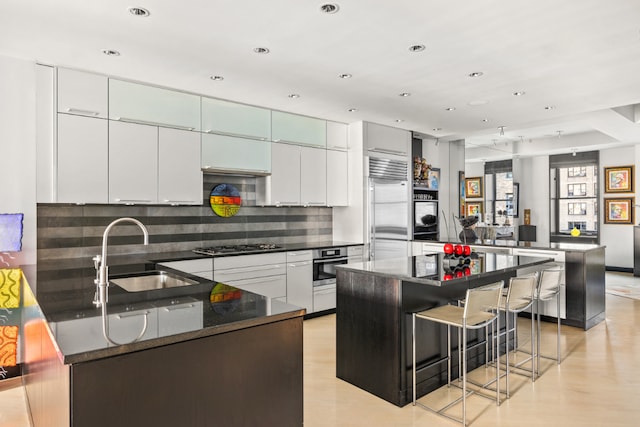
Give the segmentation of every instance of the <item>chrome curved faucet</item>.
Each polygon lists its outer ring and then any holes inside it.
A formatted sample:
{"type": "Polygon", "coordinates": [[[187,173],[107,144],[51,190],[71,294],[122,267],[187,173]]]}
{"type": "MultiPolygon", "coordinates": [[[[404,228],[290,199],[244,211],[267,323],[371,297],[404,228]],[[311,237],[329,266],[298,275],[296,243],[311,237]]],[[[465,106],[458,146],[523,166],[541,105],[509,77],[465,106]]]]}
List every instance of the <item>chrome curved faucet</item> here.
{"type": "Polygon", "coordinates": [[[93,302],[98,308],[107,303],[108,299],[108,276],[107,253],[107,242],[109,233],[114,226],[123,222],[130,222],[139,226],[143,232],[144,236],[144,245],[148,245],[149,237],[147,228],[138,220],[134,218],[124,217],[112,221],[106,228],[103,235],[102,247],[102,251],[101,255],[97,255],[93,259],[97,272],[97,276],[94,282],[96,285],[96,293],[93,302]]]}

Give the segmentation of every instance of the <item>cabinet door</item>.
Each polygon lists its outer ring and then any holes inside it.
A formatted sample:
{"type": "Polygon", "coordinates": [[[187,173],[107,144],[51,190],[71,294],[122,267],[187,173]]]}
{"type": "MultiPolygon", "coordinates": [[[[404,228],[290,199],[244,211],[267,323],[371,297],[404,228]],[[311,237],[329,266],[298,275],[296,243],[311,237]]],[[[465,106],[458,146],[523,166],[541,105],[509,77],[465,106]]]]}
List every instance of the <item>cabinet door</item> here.
{"type": "Polygon", "coordinates": [[[69,69],[59,68],[57,71],[57,77],[58,83],[57,92],[58,112],[95,117],[108,118],[108,80],[106,76],[98,75],[69,69]]]}
{"type": "Polygon", "coordinates": [[[313,261],[303,261],[287,263],[287,302],[294,305],[305,308],[310,313],[313,309],[313,261]]]}
{"type": "Polygon", "coordinates": [[[327,186],[327,206],[348,206],[348,160],[346,151],[326,150],[327,160],[326,166],[327,186]]]}
{"type": "Polygon", "coordinates": [[[156,338],[158,335],[158,313],[156,308],[150,308],[128,311],[115,314],[108,314],[108,323],[109,337],[117,343],[121,344],[130,343],[135,339],[144,331],[142,335],[141,340],[156,338]],[[145,318],[146,320],[146,329],[145,326],[145,318]]]}
{"type": "Polygon", "coordinates": [[[294,145],[278,143],[272,143],[272,173],[270,182],[271,188],[271,200],[267,203],[278,205],[300,205],[301,174],[300,165],[300,147],[294,145]]]}
{"type": "Polygon", "coordinates": [[[272,141],[276,141],[290,142],[317,146],[326,147],[326,121],[314,118],[276,111],[272,111],[272,141]]]}
{"type": "Polygon", "coordinates": [[[174,303],[162,307],[158,307],[158,335],[161,337],[201,329],[203,325],[203,303],[193,298],[183,298],[174,303]]]}
{"type": "Polygon", "coordinates": [[[232,280],[226,281],[224,283],[238,288],[271,298],[283,298],[283,301],[286,301],[287,291],[287,275],[276,275],[274,276],[261,277],[253,279],[232,280]]]}
{"type": "Polygon", "coordinates": [[[348,147],[348,128],[347,124],[327,121],[327,148],[332,149],[342,149],[346,150],[348,147]]]}
{"type": "Polygon", "coordinates": [[[365,145],[367,150],[384,154],[389,154],[401,156],[408,156],[410,152],[411,134],[409,131],[382,125],[371,123],[365,123],[365,145]]]}
{"type": "Polygon", "coordinates": [[[158,141],[158,203],[203,205],[203,194],[202,173],[200,167],[200,134],[193,132],[176,129],[164,128],[159,128],[158,141]]]}
{"type": "Polygon", "coordinates": [[[58,114],[57,172],[57,202],[64,203],[108,203],[108,120],[62,114],[58,114]]]}
{"type": "Polygon", "coordinates": [[[267,109],[210,98],[202,97],[202,128],[204,132],[211,133],[217,133],[263,140],[270,140],[271,136],[271,111],[267,109]]]}
{"type": "Polygon", "coordinates": [[[157,203],[158,162],[158,127],[113,121],[109,121],[109,203],[157,203]]]}
{"type": "Polygon", "coordinates": [[[306,147],[300,147],[300,157],[301,161],[300,172],[300,200],[303,205],[309,205],[326,206],[327,202],[327,150],[318,148],[306,147]]]}
{"type": "Polygon", "coordinates": [[[50,324],[60,350],[65,354],[72,354],[105,348],[107,347],[107,342],[103,336],[102,331],[102,321],[100,316],[94,316],[92,317],[80,318],[72,320],[67,320],[59,322],[53,322],[50,324]]]}
{"type": "Polygon", "coordinates": [[[271,172],[271,142],[222,135],[210,134],[202,134],[202,168],[207,170],[216,171],[227,171],[250,172],[265,174],[271,172]]]}
{"type": "Polygon", "coordinates": [[[142,123],[200,131],[200,96],[167,89],[113,79],[109,79],[109,119],[142,123]]]}

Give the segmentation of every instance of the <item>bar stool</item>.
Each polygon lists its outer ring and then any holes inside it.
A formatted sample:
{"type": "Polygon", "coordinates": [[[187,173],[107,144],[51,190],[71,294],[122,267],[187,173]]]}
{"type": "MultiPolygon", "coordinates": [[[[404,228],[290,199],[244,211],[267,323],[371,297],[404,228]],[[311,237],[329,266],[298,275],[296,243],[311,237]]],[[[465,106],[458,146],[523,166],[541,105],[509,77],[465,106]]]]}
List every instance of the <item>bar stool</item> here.
{"type": "Polygon", "coordinates": [[[540,276],[535,296],[535,311],[537,319],[537,369],[539,374],[541,353],[540,348],[541,324],[540,303],[552,300],[554,298],[556,298],[557,306],[557,355],[555,359],[547,356],[541,356],[549,359],[556,360],[559,365],[561,362],[561,350],[560,346],[561,332],[560,299],[560,293],[562,278],[564,272],[564,268],[544,269],[540,276]]]}
{"type": "MultiPolygon", "coordinates": [[[[514,352],[518,351],[517,317],[519,313],[524,311],[532,307],[534,302],[534,297],[538,281],[537,273],[529,275],[510,278],[509,285],[506,294],[503,294],[500,300],[499,311],[505,312],[506,322],[505,333],[501,334],[499,330],[493,335],[497,340],[497,347],[499,350],[500,344],[500,337],[505,334],[506,373],[506,398],[510,397],[509,371],[513,368],[525,370],[521,365],[531,360],[531,379],[535,382],[535,347],[534,318],[531,316],[531,352],[529,357],[518,363],[510,364],[509,340],[511,331],[513,331],[514,341],[514,352]],[[510,327],[509,314],[513,314],[515,319],[513,328],[510,327]]],[[[496,363],[501,362],[498,356],[496,363]]]]}
{"type": "MultiPolygon", "coordinates": [[[[496,321],[499,325],[498,306],[504,284],[504,281],[498,282],[472,289],[466,291],[465,303],[464,307],[449,305],[441,306],[412,314],[412,340],[413,362],[412,366],[413,386],[413,405],[418,405],[437,414],[461,423],[466,427],[467,371],[466,366],[467,350],[466,346],[468,329],[480,329],[489,325],[496,321]],[[455,400],[440,409],[435,409],[416,401],[416,337],[415,332],[416,318],[427,320],[438,323],[447,325],[447,386],[451,386],[451,327],[456,327],[462,334],[461,362],[462,366],[462,397],[455,400]],[[462,419],[443,413],[448,409],[462,400],[462,419]]],[[[499,365],[496,365],[496,381],[497,385],[496,398],[496,405],[500,404],[499,380],[500,374],[499,365]]],[[[487,397],[479,393],[480,396],[487,397]]]]}

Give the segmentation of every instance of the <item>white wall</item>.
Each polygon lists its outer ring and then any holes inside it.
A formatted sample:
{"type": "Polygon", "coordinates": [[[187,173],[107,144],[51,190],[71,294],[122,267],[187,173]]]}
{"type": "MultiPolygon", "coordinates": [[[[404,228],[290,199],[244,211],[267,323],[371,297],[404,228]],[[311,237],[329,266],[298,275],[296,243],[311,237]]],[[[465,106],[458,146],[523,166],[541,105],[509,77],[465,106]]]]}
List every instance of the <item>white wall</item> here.
{"type": "MultiPolygon", "coordinates": [[[[607,266],[614,267],[633,268],[633,225],[609,224],[604,224],[605,214],[605,204],[604,199],[608,198],[625,197],[634,197],[635,193],[604,193],[604,168],[606,167],[631,165],[638,158],[638,150],[637,145],[614,149],[600,150],[600,181],[599,186],[602,203],[600,203],[599,218],[600,228],[600,241],[601,245],[606,246],[605,255],[605,262],[607,266]]],[[[637,177],[638,169],[636,166],[636,182],[634,188],[637,192],[637,177]]],[[[635,224],[638,224],[638,218],[635,218],[635,224]]],[[[636,199],[636,203],[640,202],[636,199]]]]}
{"type": "Polygon", "coordinates": [[[549,223],[550,219],[549,182],[549,156],[542,156],[514,159],[513,176],[513,181],[520,183],[519,192],[519,218],[517,218],[516,225],[524,223],[524,209],[530,209],[531,213],[531,225],[536,225],[536,231],[537,243],[547,246],[550,242],[550,230],[549,223]]]}
{"type": "Polygon", "coordinates": [[[36,190],[35,181],[36,177],[35,144],[35,63],[0,55],[0,169],[1,173],[0,198],[0,213],[24,213],[24,231],[22,243],[22,252],[0,254],[0,267],[34,264],[36,260],[36,190]]]}

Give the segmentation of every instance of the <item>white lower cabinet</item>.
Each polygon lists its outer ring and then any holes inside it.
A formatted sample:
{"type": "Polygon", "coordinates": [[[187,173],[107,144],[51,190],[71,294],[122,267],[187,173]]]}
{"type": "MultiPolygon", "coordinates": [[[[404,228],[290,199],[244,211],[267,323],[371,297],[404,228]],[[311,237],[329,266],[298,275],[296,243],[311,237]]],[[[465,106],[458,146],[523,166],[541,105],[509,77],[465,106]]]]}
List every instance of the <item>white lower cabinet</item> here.
{"type": "Polygon", "coordinates": [[[158,313],[156,307],[147,307],[145,308],[128,310],[118,313],[108,314],[108,324],[109,336],[111,340],[119,344],[132,342],[145,330],[140,339],[144,340],[158,337],[158,313]]]}
{"type": "Polygon", "coordinates": [[[50,323],[52,331],[61,350],[66,354],[73,354],[107,347],[107,342],[103,336],[102,331],[102,321],[100,316],[95,316],[91,317],[79,318],[76,319],[50,323]]]}
{"type": "Polygon", "coordinates": [[[57,203],[108,203],[108,163],[109,159],[108,142],[108,121],[104,119],[86,117],[67,114],[58,114],[57,162],[56,166],[57,178],[57,203]]]}
{"type": "Polygon", "coordinates": [[[327,285],[314,287],[313,294],[313,311],[317,312],[325,310],[336,309],[336,285],[334,284],[332,285],[327,285]]]}
{"type": "Polygon", "coordinates": [[[175,270],[188,273],[209,280],[213,280],[213,258],[204,258],[200,259],[163,262],[157,265],[171,268],[175,270]]]}
{"type": "Polygon", "coordinates": [[[158,335],[161,337],[201,329],[203,325],[203,302],[190,297],[182,297],[170,300],[163,304],[156,304],[158,311],[158,335]]]}
{"type": "Polygon", "coordinates": [[[313,271],[312,250],[306,250],[302,251],[293,251],[287,252],[287,303],[298,306],[306,309],[308,313],[313,312],[313,271]]]}
{"type": "Polygon", "coordinates": [[[270,253],[220,257],[214,258],[214,280],[271,298],[286,301],[287,294],[286,257],[286,252],[270,253]]]}

